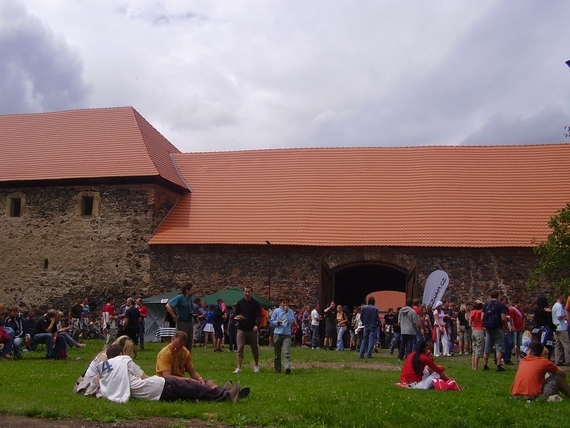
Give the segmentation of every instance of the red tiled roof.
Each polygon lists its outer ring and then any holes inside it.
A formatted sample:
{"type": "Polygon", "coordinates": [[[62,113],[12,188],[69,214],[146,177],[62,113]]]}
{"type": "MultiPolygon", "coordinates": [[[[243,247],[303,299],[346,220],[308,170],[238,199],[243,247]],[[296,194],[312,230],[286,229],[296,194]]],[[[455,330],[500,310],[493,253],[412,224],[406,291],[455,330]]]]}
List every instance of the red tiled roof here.
{"type": "Polygon", "coordinates": [[[113,108],[77,110],[47,113],[0,116],[0,182],[13,181],[116,177],[159,176],[182,187],[188,187],[178,172],[169,154],[180,151],[154,128],[132,107],[113,108]]]}
{"type": "Polygon", "coordinates": [[[446,146],[428,147],[285,149],[207,153],[175,154],[174,159],[194,193],[184,195],[151,239],[150,244],[264,244],[268,240],[274,245],[337,246],[514,247],[533,247],[533,240],[544,240],[549,232],[547,221],[570,200],[570,144],[495,146],[446,146]]]}

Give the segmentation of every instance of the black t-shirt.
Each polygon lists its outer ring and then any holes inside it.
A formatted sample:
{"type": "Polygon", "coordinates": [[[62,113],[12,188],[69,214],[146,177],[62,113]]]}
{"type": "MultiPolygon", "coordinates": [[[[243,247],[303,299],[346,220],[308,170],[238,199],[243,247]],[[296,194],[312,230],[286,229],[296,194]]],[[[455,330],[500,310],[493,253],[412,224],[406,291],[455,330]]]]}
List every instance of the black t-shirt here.
{"type": "MultiPolygon", "coordinates": [[[[41,316],[36,322],[33,329],[31,334],[32,338],[33,338],[35,334],[45,333],[51,322],[51,319],[46,316],[41,316]]],[[[57,327],[55,322],[51,332],[52,333],[57,330],[57,327]]]]}
{"type": "Polygon", "coordinates": [[[244,298],[237,302],[236,306],[235,315],[242,315],[246,318],[243,320],[238,322],[238,329],[244,331],[252,331],[255,326],[259,326],[261,319],[261,308],[260,304],[256,300],[252,298],[248,301],[244,298]]]}
{"type": "Polygon", "coordinates": [[[128,319],[128,323],[126,329],[126,330],[133,331],[138,329],[138,321],[140,317],[140,311],[135,307],[130,307],[126,310],[125,315],[125,320],[128,319]]]}

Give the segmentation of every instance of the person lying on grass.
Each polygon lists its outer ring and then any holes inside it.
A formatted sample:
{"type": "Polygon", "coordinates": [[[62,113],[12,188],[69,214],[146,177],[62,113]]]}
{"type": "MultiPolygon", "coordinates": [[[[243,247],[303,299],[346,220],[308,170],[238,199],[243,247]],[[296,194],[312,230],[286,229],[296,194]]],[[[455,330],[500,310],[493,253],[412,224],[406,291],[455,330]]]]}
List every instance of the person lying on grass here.
{"type": "Polygon", "coordinates": [[[111,401],[120,403],[127,402],[130,397],[144,400],[157,401],[193,400],[210,401],[220,401],[237,402],[240,396],[240,381],[236,382],[230,389],[219,387],[213,388],[199,382],[189,381],[176,377],[147,376],[138,365],[134,363],[131,357],[123,354],[123,348],[119,345],[112,345],[107,350],[107,360],[98,364],[100,387],[101,394],[111,401]]]}
{"type": "Polygon", "coordinates": [[[529,346],[529,354],[521,360],[511,389],[511,394],[514,398],[533,399],[545,399],[560,392],[570,396],[570,387],[566,379],[567,373],[556,365],[543,355],[544,347],[540,342],[533,341],[529,346]],[[545,376],[546,372],[550,374],[545,380],[545,376]]]}
{"type": "Polygon", "coordinates": [[[418,341],[417,350],[408,355],[403,365],[400,377],[400,383],[395,384],[398,386],[419,389],[428,389],[433,388],[433,379],[440,378],[445,381],[449,380],[448,376],[444,373],[444,367],[434,363],[430,345],[425,340],[418,341]]]}

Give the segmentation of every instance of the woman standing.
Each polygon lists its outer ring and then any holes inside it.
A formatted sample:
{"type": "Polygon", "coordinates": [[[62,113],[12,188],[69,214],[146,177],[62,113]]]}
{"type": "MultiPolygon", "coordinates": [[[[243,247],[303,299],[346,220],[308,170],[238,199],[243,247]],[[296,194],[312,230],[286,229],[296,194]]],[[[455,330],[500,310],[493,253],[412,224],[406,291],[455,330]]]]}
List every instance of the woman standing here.
{"type": "MultiPolygon", "coordinates": [[[[138,347],[139,341],[138,337],[139,333],[139,325],[138,325],[141,314],[139,310],[136,306],[135,298],[129,297],[127,300],[127,308],[125,312],[123,327],[125,333],[138,347]]],[[[135,351],[135,358],[138,358],[138,353],[135,351]]]]}
{"type": "Polygon", "coordinates": [[[475,303],[474,308],[471,312],[469,318],[469,323],[472,333],[472,370],[478,370],[478,360],[483,357],[484,345],[485,341],[484,334],[484,329],[482,315],[483,302],[478,299],[475,303]]]}
{"type": "Polygon", "coordinates": [[[437,357],[441,356],[440,351],[440,342],[443,348],[443,356],[450,356],[448,333],[446,329],[445,321],[444,319],[446,315],[443,309],[443,302],[439,301],[436,303],[436,307],[433,313],[434,317],[434,328],[436,331],[436,339],[434,345],[434,356],[437,357]]]}
{"type": "Polygon", "coordinates": [[[346,315],[343,310],[341,305],[338,305],[337,308],[336,320],[337,334],[337,342],[336,351],[344,351],[344,334],[347,327],[348,319],[346,315]]]}
{"type": "Polygon", "coordinates": [[[468,354],[470,346],[471,340],[470,328],[469,323],[469,315],[466,304],[461,304],[460,309],[457,316],[457,326],[459,346],[459,355],[468,354]]]}

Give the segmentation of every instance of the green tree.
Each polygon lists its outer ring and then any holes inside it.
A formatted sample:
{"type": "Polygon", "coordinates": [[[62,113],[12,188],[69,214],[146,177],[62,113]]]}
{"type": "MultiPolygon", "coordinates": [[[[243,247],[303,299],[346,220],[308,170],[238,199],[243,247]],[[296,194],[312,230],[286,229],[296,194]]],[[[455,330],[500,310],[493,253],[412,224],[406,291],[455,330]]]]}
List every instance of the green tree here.
{"type": "Polygon", "coordinates": [[[536,288],[541,277],[545,277],[550,283],[552,287],[568,294],[570,291],[570,202],[565,207],[558,211],[549,221],[548,226],[552,231],[549,235],[546,241],[539,243],[534,249],[534,253],[540,257],[536,268],[532,270],[529,276],[529,287],[536,288]]]}

